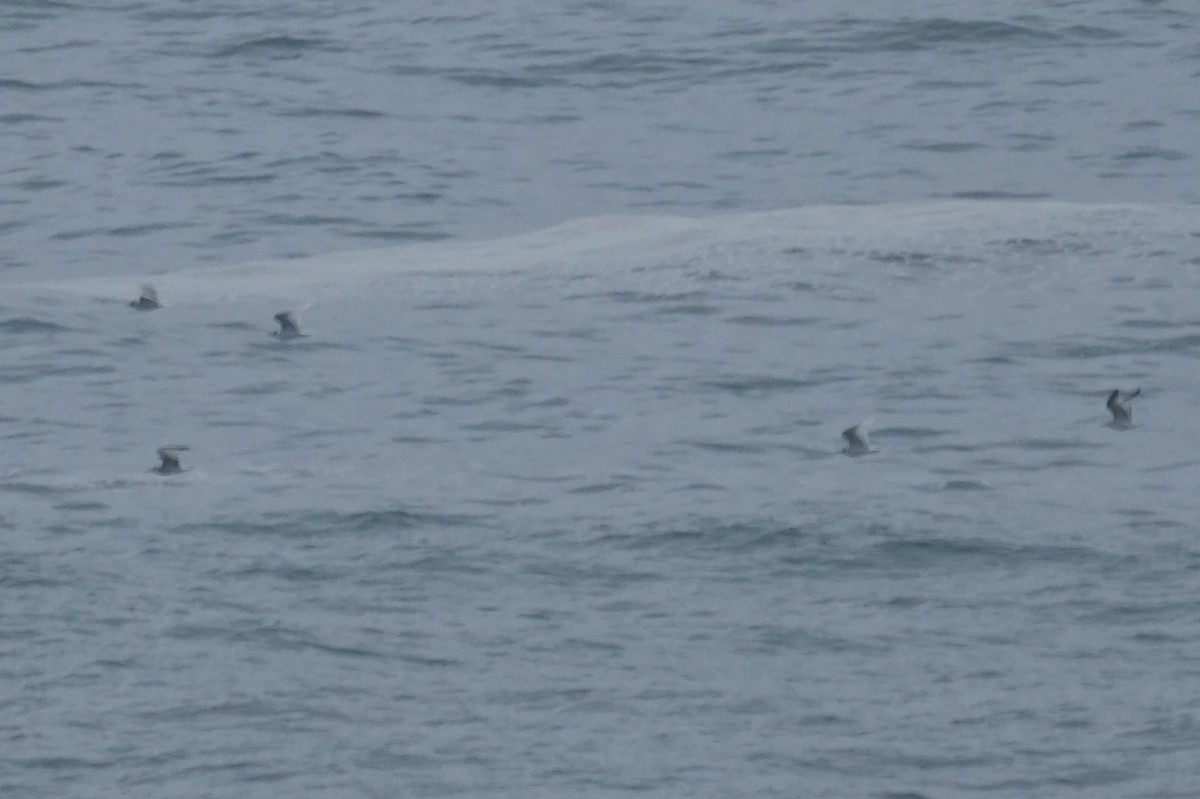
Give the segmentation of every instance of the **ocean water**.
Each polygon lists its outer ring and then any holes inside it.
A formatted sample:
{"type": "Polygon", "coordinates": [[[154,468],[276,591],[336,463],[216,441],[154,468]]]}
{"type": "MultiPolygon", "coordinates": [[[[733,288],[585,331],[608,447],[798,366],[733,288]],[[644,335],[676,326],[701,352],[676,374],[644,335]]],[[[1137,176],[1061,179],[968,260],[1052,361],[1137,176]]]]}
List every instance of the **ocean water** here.
{"type": "Polygon", "coordinates": [[[210,2],[63,2],[13,0],[1,4],[0,136],[6,157],[0,180],[0,264],[34,273],[148,273],[451,238],[491,238],[611,212],[708,214],[838,203],[908,202],[934,198],[1036,198],[1095,202],[1198,202],[1195,137],[1200,101],[1188,90],[1200,69],[1198,10],[1183,0],[1013,1],[991,9],[968,0],[834,2],[571,2],[503,7],[479,0],[442,3],[210,2]]]}
{"type": "Polygon", "coordinates": [[[1200,336],[1196,145],[1197,12],[1175,2],[1010,3],[1000,12],[961,2],[826,4],[567,3],[554,8],[420,5],[33,3],[0,4],[0,130],[8,157],[0,192],[0,796],[547,796],[1192,797],[1199,782],[1197,452],[1200,336]],[[1140,386],[1131,430],[1111,428],[1104,398],[1140,386]],[[841,430],[866,419],[876,453],[845,457],[841,430]],[[185,443],[183,474],[155,475],[156,447],[185,443]],[[274,338],[272,314],[297,308],[304,338],[274,338]],[[144,313],[127,306],[150,281],[168,307],[144,313]]]}

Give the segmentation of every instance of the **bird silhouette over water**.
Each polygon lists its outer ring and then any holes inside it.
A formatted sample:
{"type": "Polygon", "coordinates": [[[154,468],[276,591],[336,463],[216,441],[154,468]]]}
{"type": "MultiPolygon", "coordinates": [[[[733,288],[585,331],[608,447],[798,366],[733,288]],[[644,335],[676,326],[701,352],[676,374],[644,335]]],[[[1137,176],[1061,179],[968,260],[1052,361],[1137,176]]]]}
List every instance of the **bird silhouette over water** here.
{"type": "Polygon", "coordinates": [[[280,324],[280,330],[272,332],[272,334],[282,339],[286,339],[298,337],[305,335],[300,331],[297,318],[295,312],[291,311],[284,311],[274,315],[274,319],[280,324]]]}
{"type": "Polygon", "coordinates": [[[1113,416],[1110,426],[1123,429],[1133,427],[1132,410],[1131,401],[1140,394],[1140,388],[1136,388],[1130,392],[1123,392],[1116,388],[1109,394],[1106,406],[1113,416]]]}
{"type": "Polygon", "coordinates": [[[140,290],[140,296],[136,299],[128,304],[135,309],[145,311],[157,309],[163,307],[158,298],[156,289],[151,285],[143,285],[140,290]]]}
{"type": "Polygon", "coordinates": [[[867,422],[863,421],[843,431],[841,436],[847,441],[847,447],[842,451],[849,456],[854,457],[877,452],[870,447],[866,426],[867,422]]]}
{"type": "Polygon", "coordinates": [[[164,475],[177,474],[183,471],[180,459],[179,452],[190,449],[185,445],[169,445],[158,448],[157,453],[161,460],[161,464],[149,470],[155,473],[164,475]]]}

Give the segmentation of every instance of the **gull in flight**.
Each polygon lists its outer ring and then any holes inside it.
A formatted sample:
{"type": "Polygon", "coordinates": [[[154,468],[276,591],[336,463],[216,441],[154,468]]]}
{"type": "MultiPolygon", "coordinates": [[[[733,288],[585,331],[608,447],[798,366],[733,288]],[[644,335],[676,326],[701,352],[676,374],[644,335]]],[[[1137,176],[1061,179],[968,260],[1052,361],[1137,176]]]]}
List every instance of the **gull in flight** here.
{"type": "Polygon", "coordinates": [[[282,339],[287,339],[304,336],[299,329],[297,318],[294,311],[284,311],[274,315],[274,319],[280,324],[280,330],[272,332],[272,334],[282,339]]]}
{"type": "Polygon", "coordinates": [[[1118,389],[1114,389],[1109,396],[1106,405],[1113,417],[1110,426],[1123,429],[1133,427],[1131,401],[1140,394],[1140,388],[1136,388],[1130,392],[1123,392],[1118,389]]]}
{"type": "Polygon", "coordinates": [[[149,471],[163,475],[176,474],[182,472],[183,468],[180,461],[179,453],[190,448],[185,445],[169,445],[158,448],[157,453],[162,463],[149,471]]]}
{"type": "Polygon", "coordinates": [[[866,428],[867,422],[863,421],[843,431],[841,436],[847,441],[847,447],[843,451],[846,455],[854,457],[876,452],[877,450],[870,448],[868,435],[866,428]]]}
{"type": "Polygon", "coordinates": [[[157,309],[163,307],[159,301],[156,289],[151,285],[146,284],[141,287],[138,299],[129,303],[130,306],[136,309],[145,311],[157,309]]]}

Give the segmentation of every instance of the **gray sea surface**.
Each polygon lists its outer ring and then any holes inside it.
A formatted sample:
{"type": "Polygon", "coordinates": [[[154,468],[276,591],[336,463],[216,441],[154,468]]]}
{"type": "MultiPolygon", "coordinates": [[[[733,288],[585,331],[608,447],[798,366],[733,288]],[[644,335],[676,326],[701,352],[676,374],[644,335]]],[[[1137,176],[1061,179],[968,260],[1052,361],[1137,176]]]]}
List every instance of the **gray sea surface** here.
{"type": "Polygon", "coordinates": [[[579,3],[501,8],[483,4],[56,3],[0,2],[0,124],[8,165],[0,175],[0,753],[0,797],[551,796],[1192,797],[1199,783],[1200,465],[1197,165],[1197,11],[1173,2],[854,4],[579,3]],[[1104,401],[1113,388],[1138,389],[1131,429],[1113,428],[1104,401]],[[846,457],[841,430],[866,419],[874,454],[846,457]],[[165,444],[184,444],[182,474],[152,473],[165,444]],[[292,308],[306,336],[280,340],[271,316],[292,308]],[[143,313],[128,306],[152,282],[166,307],[143,313]]]}
{"type": "Polygon", "coordinates": [[[907,202],[933,198],[1046,198],[1092,202],[1198,202],[1197,146],[1200,9],[1185,0],[1022,0],[986,5],[970,0],[773,2],[769,0],[523,3],[355,2],[232,0],[213,2],[10,0],[0,4],[0,137],[7,165],[0,173],[0,264],[35,273],[153,272],[455,237],[493,237],[612,211],[712,213],[839,203],[907,202]]]}

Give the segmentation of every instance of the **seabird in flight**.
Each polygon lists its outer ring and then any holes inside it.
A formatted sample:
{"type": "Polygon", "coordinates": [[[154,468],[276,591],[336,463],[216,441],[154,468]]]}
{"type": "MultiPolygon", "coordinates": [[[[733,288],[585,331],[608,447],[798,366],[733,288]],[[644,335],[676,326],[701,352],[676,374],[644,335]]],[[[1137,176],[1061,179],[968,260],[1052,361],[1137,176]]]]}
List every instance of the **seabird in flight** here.
{"type": "Polygon", "coordinates": [[[163,475],[176,474],[184,470],[181,464],[179,454],[182,451],[189,449],[187,445],[168,445],[158,448],[157,453],[161,460],[161,464],[151,469],[152,472],[163,475]]]}
{"type": "Polygon", "coordinates": [[[847,443],[847,447],[843,452],[847,455],[853,457],[872,453],[878,451],[870,448],[868,436],[866,428],[866,422],[864,421],[843,431],[842,435],[847,443]]]}
{"type": "Polygon", "coordinates": [[[284,311],[274,315],[274,319],[280,324],[280,330],[271,333],[281,339],[285,339],[303,336],[299,328],[297,318],[294,311],[284,311]]]}
{"type": "Polygon", "coordinates": [[[1131,401],[1140,394],[1140,388],[1136,388],[1130,392],[1123,392],[1118,389],[1114,389],[1109,396],[1106,405],[1113,418],[1110,425],[1119,428],[1129,428],[1133,426],[1131,401]]]}
{"type": "Polygon", "coordinates": [[[138,299],[129,303],[130,306],[136,309],[145,311],[157,309],[163,307],[159,301],[156,289],[152,285],[148,285],[141,286],[140,295],[138,299]]]}

